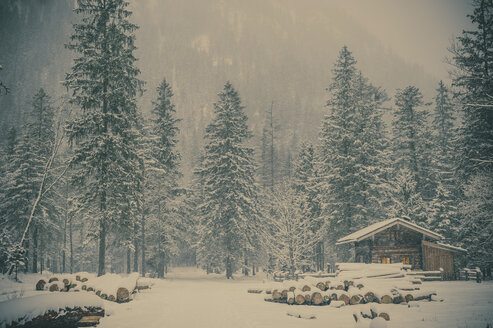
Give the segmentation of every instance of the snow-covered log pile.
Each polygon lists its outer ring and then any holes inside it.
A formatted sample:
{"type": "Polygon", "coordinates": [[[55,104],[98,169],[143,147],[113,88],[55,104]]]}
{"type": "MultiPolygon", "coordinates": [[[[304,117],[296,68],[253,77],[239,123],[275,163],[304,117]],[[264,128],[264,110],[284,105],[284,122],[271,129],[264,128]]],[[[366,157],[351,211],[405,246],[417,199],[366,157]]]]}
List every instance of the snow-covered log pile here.
{"type": "Polygon", "coordinates": [[[391,304],[407,303],[411,301],[430,300],[432,295],[437,295],[434,291],[422,289],[414,283],[414,279],[402,273],[402,265],[385,265],[371,264],[365,265],[348,263],[347,265],[339,266],[339,271],[337,276],[333,278],[323,278],[307,277],[297,280],[288,280],[273,283],[269,288],[248,290],[254,292],[264,291],[272,296],[265,297],[265,301],[283,303],[294,305],[328,305],[334,302],[333,306],[338,307],[345,305],[353,305],[370,303],[391,304]]]}
{"type": "Polygon", "coordinates": [[[101,298],[106,300],[118,302],[125,302],[129,301],[132,293],[139,290],[150,288],[152,282],[148,279],[144,278],[140,278],[138,273],[133,273],[129,275],[107,274],[97,277],[78,274],[74,275],[67,275],[52,277],[47,281],[43,279],[39,280],[36,285],[36,290],[48,290],[53,292],[57,291],[64,292],[76,292],[83,291],[92,292],[101,298]]]}
{"type": "Polygon", "coordinates": [[[99,318],[104,316],[104,305],[101,299],[92,294],[80,293],[76,294],[70,293],[51,293],[46,294],[0,302],[0,327],[4,328],[15,327],[75,327],[79,326],[78,322],[83,318],[92,317],[97,317],[99,318]]]}

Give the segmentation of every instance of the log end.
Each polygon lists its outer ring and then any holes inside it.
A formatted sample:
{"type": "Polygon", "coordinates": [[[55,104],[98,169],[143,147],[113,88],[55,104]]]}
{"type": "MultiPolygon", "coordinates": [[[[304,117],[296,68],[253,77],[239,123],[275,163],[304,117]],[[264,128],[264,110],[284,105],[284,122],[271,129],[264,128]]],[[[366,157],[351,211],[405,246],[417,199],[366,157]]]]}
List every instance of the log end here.
{"type": "Polygon", "coordinates": [[[42,279],[40,280],[36,283],[36,290],[44,290],[44,289],[46,285],[46,281],[42,279]]]}
{"type": "Polygon", "coordinates": [[[129,290],[123,287],[120,287],[119,289],[118,287],[116,299],[118,302],[125,302],[129,300],[130,294],[129,290]]]}

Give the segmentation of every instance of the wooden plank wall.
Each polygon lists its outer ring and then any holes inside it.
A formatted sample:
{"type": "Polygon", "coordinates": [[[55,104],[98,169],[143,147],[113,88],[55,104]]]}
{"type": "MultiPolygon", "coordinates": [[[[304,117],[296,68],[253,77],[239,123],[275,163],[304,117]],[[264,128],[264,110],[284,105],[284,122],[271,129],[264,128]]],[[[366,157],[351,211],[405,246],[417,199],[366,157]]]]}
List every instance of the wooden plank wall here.
{"type": "Polygon", "coordinates": [[[453,252],[440,248],[436,245],[430,242],[424,241],[422,242],[423,262],[423,270],[429,271],[443,269],[444,271],[444,279],[454,279],[454,256],[453,252]]]}
{"type": "Polygon", "coordinates": [[[397,246],[373,246],[371,256],[372,254],[372,263],[381,263],[380,260],[383,257],[390,257],[393,264],[394,263],[400,263],[402,257],[409,257],[411,262],[412,268],[417,269],[421,268],[421,256],[419,247],[414,247],[411,245],[401,245],[397,246]]]}

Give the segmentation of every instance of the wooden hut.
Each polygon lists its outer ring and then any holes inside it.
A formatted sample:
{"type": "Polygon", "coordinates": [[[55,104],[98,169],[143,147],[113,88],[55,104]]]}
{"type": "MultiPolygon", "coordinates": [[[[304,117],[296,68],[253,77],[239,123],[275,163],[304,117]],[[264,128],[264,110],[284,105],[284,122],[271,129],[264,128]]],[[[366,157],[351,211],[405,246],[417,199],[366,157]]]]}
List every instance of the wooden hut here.
{"type": "Polygon", "coordinates": [[[445,279],[453,279],[455,276],[454,271],[455,256],[466,251],[464,249],[442,243],[443,236],[430,230],[413,223],[409,219],[403,218],[394,218],[388,220],[382,221],[369,226],[344,237],[338,240],[336,245],[351,245],[352,254],[351,259],[352,262],[370,263],[402,263],[411,265],[412,269],[429,271],[443,269],[443,275],[445,279]]]}

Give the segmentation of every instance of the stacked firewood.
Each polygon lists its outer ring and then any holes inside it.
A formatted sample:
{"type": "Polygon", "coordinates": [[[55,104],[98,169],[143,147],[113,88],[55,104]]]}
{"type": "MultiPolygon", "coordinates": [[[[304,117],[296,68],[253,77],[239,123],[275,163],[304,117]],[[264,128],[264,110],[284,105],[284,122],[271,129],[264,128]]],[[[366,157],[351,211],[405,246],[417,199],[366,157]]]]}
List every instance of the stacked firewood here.
{"type": "Polygon", "coordinates": [[[58,277],[54,276],[47,280],[41,279],[36,283],[35,290],[47,290],[51,292],[77,292],[81,291],[92,292],[103,299],[120,303],[129,301],[132,293],[144,289],[150,288],[150,282],[144,279],[139,278],[139,274],[135,273],[126,277],[122,277],[117,275],[106,275],[95,278],[90,278],[79,275],[70,275],[63,277],[58,277]]]}
{"type": "MultiPolygon", "coordinates": [[[[382,284],[381,281],[373,281],[369,279],[363,281],[351,280],[304,279],[296,281],[285,281],[265,290],[265,293],[271,295],[264,300],[270,302],[284,303],[292,305],[331,305],[337,307],[345,305],[353,305],[371,303],[391,304],[392,303],[396,304],[413,301],[424,300],[431,300],[431,296],[436,294],[435,292],[418,290],[420,288],[409,284],[403,284],[400,286],[389,284],[382,284]]],[[[262,291],[259,289],[249,290],[250,293],[262,291]]]]}

